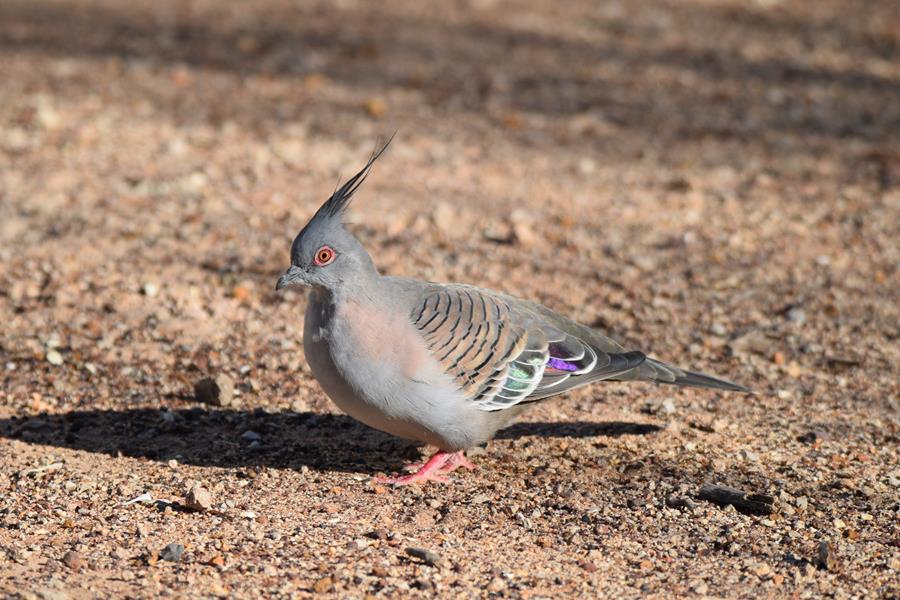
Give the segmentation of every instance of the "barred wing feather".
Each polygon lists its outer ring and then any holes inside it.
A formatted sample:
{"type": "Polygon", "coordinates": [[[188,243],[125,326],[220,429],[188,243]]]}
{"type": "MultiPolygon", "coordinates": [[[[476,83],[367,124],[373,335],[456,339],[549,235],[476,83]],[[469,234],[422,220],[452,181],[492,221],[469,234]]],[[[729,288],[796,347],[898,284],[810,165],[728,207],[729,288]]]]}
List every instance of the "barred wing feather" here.
{"type": "MultiPolygon", "coordinates": [[[[510,297],[463,285],[435,285],[430,287],[410,316],[435,358],[459,386],[460,390],[483,410],[492,411],[505,409],[521,403],[549,397],[590,382],[615,377],[641,364],[646,357],[640,352],[607,352],[572,332],[564,330],[581,326],[557,316],[547,309],[536,311],[531,304],[510,297]]],[[[583,328],[586,337],[591,330],[583,328]]]]}

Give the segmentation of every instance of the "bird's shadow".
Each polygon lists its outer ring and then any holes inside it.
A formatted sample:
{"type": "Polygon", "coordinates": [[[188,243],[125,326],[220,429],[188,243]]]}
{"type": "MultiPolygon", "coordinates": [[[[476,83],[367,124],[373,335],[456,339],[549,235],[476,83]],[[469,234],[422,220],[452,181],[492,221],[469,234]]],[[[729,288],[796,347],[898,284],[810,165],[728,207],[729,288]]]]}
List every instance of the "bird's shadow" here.
{"type": "MultiPolygon", "coordinates": [[[[287,412],[271,413],[260,410],[250,412],[196,408],[174,410],[139,408],[124,410],[84,410],[52,415],[36,414],[0,419],[0,436],[40,444],[106,454],[161,460],[175,459],[184,464],[230,468],[254,467],[299,468],[305,465],[316,470],[372,473],[397,470],[403,462],[419,457],[416,445],[369,428],[344,415],[287,412]]],[[[660,430],[656,425],[619,422],[563,422],[559,423],[529,422],[516,424],[499,432],[497,439],[510,439],[528,436],[553,437],[577,437],[641,435],[660,430]]]]}

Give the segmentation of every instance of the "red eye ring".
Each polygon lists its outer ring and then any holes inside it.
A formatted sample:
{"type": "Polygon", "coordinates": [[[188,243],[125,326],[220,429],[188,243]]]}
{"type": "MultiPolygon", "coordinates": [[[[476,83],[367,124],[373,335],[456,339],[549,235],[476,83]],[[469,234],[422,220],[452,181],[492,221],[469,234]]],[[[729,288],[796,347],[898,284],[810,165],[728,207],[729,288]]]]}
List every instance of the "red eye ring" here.
{"type": "Polygon", "coordinates": [[[332,248],[326,245],[319,248],[316,252],[314,258],[314,264],[317,266],[325,266],[331,263],[334,259],[336,255],[332,248]]]}

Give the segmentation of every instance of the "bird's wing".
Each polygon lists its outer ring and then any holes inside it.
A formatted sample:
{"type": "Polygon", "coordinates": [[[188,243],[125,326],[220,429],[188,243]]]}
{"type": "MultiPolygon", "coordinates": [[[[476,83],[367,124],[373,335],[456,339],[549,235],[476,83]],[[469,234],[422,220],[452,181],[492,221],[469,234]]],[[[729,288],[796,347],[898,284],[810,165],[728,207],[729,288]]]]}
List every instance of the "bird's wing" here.
{"type": "MultiPolygon", "coordinates": [[[[568,385],[562,391],[601,379],[617,381],[640,381],[750,393],[750,389],[736,383],[713,376],[685,369],[645,356],[643,360],[635,361],[633,367],[611,375],[602,372],[568,381],[568,385]]],[[[496,293],[501,299],[539,316],[560,330],[577,338],[596,350],[601,358],[604,353],[612,358],[613,368],[617,367],[615,356],[642,354],[638,352],[627,352],[619,343],[595,329],[585,326],[555,312],[542,305],[502,294],[496,293]]],[[[542,385],[528,399],[534,400],[560,393],[551,385],[542,385]]]]}
{"type": "Polygon", "coordinates": [[[591,330],[537,305],[508,296],[469,286],[436,284],[428,287],[411,314],[411,318],[433,355],[466,395],[483,410],[492,411],[505,409],[520,403],[545,398],[593,381],[612,378],[627,372],[640,365],[646,358],[641,352],[628,352],[610,340],[611,344],[599,344],[590,340],[591,330]]]}

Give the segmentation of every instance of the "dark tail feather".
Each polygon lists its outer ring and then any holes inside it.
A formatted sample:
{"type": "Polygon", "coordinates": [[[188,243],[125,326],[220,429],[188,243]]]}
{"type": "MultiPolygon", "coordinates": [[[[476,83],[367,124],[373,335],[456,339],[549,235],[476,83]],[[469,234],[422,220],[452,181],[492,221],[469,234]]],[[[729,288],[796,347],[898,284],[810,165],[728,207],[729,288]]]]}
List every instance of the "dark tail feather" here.
{"type": "Polygon", "coordinates": [[[750,389],[732,382],[704,374],[685,370],[666,364],[648,357],[639,367],[623,375],[621,380],[640,380],[684,386],[700,387],[747,393],[753,393],[750,389]]]}
{"type": "Polygon", "coordinates": [[[700,387],[747,393],[753,393],[750,389],[735,383],[700,373],[688,371],[682,371],[673,383],[676,385],[700,387]]]}

